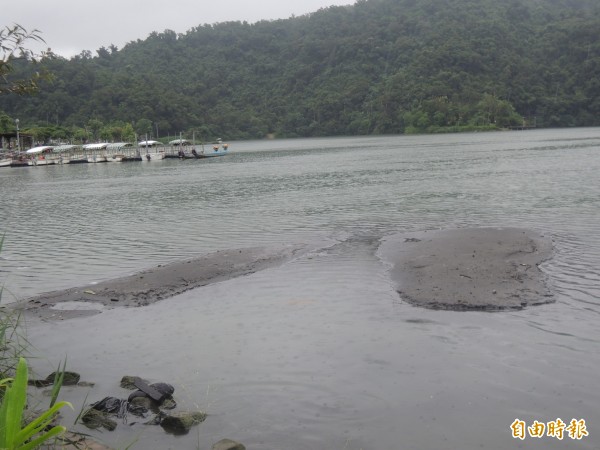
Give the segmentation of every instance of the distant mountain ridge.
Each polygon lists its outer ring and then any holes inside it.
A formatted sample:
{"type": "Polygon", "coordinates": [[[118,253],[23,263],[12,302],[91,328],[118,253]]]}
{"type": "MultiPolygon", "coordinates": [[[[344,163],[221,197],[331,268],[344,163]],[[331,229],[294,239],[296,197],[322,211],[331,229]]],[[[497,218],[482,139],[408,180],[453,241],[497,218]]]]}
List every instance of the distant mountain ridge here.
{"type": "Polygon", "coordinates": [[[91,120],[107,124],[131,124],[138,132],[140,119],[153,134],[196,133],[230,139],[261,138],[270,134],[281,137],[449,131],[486,128],[534,126],[555,127],[600,125],[600,5],[594,0],[358,0],[353,6],[325,8],[308,15],[282,20],[253,23],[231,22],[200,26],[181,34],[166,30],[129,44],[119,50],[114,47],[98,49],[96,57],[87,51],[69,60],[58,57],[49,58],[44,64],[55,74],[54,82],[42,86],[40,94],[30,98],[0,97],[0,110],[26,121],[30,126],[47,124],[83,127],[91,120]]]}

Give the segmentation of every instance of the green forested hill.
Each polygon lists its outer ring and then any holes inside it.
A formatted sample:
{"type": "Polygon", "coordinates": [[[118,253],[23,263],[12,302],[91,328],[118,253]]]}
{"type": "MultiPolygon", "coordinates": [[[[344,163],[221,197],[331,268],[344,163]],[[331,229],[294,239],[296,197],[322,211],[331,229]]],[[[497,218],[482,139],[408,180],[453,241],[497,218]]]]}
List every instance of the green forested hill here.
{"type": "Polygon", "coordinates": [[[252,24],[236,22],[200,26],[180,35],[168,30],[151,34],[147,39],[127,44],[123,49],[101,48],[94,57],[89,51],[69,60],[57,57],[48,58],[43,64],[55,75],[53,82],[44,84],[40,93],[30,98],[11,96],[0,97],[0,110],[30,126],[86,127],[89,133],[124,133],[126,129],[160,136],[194,132],[207,138],[260,138],[270,134],[280,137],[440,131],[479,127],[533,125],[546,127],[600,125],[600,6],[596,0],[358,0],[353,6],[325,8],[307,16],[252,24]]]}

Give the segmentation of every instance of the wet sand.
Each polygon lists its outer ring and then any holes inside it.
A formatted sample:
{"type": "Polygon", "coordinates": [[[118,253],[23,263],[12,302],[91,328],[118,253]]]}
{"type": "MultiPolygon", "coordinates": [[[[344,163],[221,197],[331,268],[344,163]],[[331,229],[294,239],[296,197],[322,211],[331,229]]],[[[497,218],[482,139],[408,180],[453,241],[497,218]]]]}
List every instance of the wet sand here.
{"type": "MultiPolygon", "coordinates": [[[[380,254],[391,266],[390,275],[402,299],[414,305],[434,309],[492,311],[523,308],[527,306],[554,302],[554,297],[545,277],[538,265],[552,256],[552,240],[533,231],[515,228],[472,228],[411,233],[387,237],[380,246],[380,254]]],[[[16,304],[15,308],[45,320],[60,320],[96,314],[107,308],[145,306],[174,296],[194,288],[248,274],[280,264],[298,254],[303,246],[260,247],[224,250],[189,260],[162,265],[125,277],[79,287],[45,293],[16,304]]]]}
{"type": "Polygon", "coordinates": [[[457,310],[477,310],[494,311],[512,309],[521,309],[527,306],[549,303],[555,300],[545,275],[539,268],[539,264],[551,258],[553,248],[551,239],[530,230],[515,228],[472,228],[421,232],[394,236],[386,239],[381,248],[380,254],[391,265],[390,274],[402,299],[414,305],[434,309],[457,310]]]}
{"type": "Polygon", "coordinates": [[[242,248],[219,251],[193,259],[157,266],[129,276],[73,288],[45,293],[20,302],[12,306],[16,309],[45,320],[61,320],[92,315],[100,312],[104,309],[115,307],[134,307],[148,305],[174,296],[194,288],[240,276],[247,275],[282,263],[297,255],[304,247],[299,245],[291,246],[242,248]]]}

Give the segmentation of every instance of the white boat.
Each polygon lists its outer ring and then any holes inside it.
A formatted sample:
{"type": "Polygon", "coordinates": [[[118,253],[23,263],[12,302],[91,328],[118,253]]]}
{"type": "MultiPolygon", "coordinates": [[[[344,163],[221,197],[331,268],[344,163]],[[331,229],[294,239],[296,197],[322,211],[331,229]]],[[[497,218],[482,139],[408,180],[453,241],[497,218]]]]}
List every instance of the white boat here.
{"type": "Polygon", "coordinates": [[[152,161],[161,160],[165,158],[165,149],[161,147],[162,143],[158,141],[148,140],[138,142],[138,146],[143,150],[140,150],[140,154],[143,161],[152,161]]]}
{"type": "Polygon", "coordinates": [[[107,154],[107,162],[121,162],[133,160],[139,160],[139,155],[136,155],[136,152],[127,151],[127,149],[132,147],[132,143],[120,142],[108,144],[106,148],[107,154]]]}
{"type": "Polygon", "coordinates": [[[28,161],[28,165],[32,166],[49,165],[58,163],[59,159],[57,155],[52,155],[53,146],[39,146],[27,150],[25,153],[29,159],[28,161]]]}
{"type": "Polygon", "coordinates": [[[165,151],[160,149],[146,149],[145,152],[141,152],[141,156],[143,161],[154,161],[161,160],[165,158],[165,151]]]}
{"type": "Polygon", "coordinates": [[[138,144],[139,147],[156,147],[162,145],[162,143],[158,141],[152,140],[143,140],[145,141],[140,141],[138,144]]]}
{"type": "Polygon", "coordinates": [[[94,163],[107,162],[106,155],[106,148],[108,145],[108,143],[96,143],[94,144],[87,144],[83,146],[83,148],[89,163],[94,163]]]}
{"type": "Polygon", "coordinates": [[[185,146],[190,145],[193,143],[188,140],[184,139],[179,138],[181,139],[170,140],[168,144],[172,146],[185,146]]]}
{"type": "Polygon", "coordinates": [[[52,151],[59,156],[59,164],[66,164],[87,163],[88,160],[81,145],[75,145],[67,144],[54,147],[52,151]]]}

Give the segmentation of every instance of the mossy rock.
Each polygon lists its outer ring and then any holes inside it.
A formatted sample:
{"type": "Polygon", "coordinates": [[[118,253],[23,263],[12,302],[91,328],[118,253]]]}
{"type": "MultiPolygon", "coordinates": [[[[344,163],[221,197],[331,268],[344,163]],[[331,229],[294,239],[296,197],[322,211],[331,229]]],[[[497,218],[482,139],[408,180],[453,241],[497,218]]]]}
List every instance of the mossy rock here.
{"type": "MultiPolygon", "coordinates": [[[[27,384],[39,387],[44,387],[49,386],[54,384],[54,381],[57,376],[57,372],[53,372],[44,379],[42,380],[29,380],[27,384]]],[[[76,385],[80,382],[80,374],[75,372],[65,371],[62,383],[63,386],[76,385]]]]}
{"type": "Polygon", "coordinates": [[[93,429],[104,428],[112,432],[116,427],[117,423],[109,418],[109,416],[105,413],[92,408],[89,408],[84,414],[81,419],[82,421],[88,428],[93,429]]]}
{"type": "Polygon", "coordinates": [[[169,415],[166,415],[162,418],[161,425],[166,432],[174,434],[187,434],[192,426],[196,425],[202,422],[206,419],[207,415],[202,412],[177,412],[169,415]]]}
{"type": "MultiPolygon", "coordinates": [[[[135,379],[139,378],[141,377],[133,376],[129,376],[125,375],[127,376],[123,376],[120,383],[120,387],[125,388],[123,389],[134,390],[138,388],[135,384],[135,379]]],[[[142,379],[144,382],[148,382],[146,380],[142,379]]]]}

